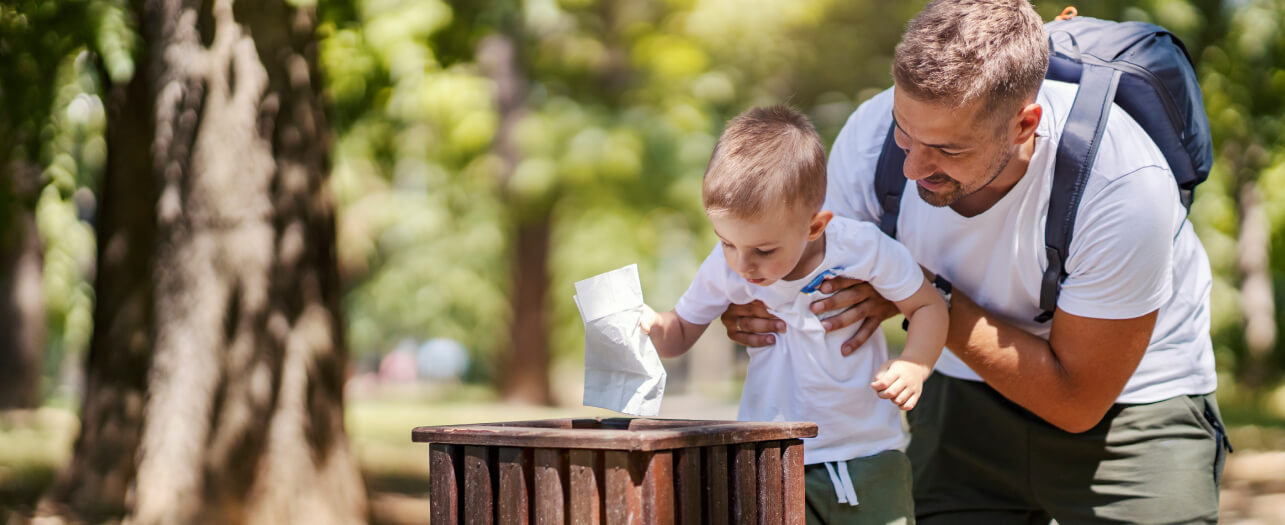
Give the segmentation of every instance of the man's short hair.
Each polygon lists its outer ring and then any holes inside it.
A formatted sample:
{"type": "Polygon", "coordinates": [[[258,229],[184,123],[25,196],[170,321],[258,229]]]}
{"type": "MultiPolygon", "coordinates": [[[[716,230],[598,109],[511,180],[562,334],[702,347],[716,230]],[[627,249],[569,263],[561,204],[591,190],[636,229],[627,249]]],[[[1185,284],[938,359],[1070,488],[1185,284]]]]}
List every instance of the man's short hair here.
{"type": "Polygon", "coordinates": [[[703,203],[707,211],[727,212],[739,218],[751,218],[786,205],[786,210],[814,213],[823,205],[826,189],[826,163],[824,146],[814,127],[804,115],[786,106],[749,109],[731,120],[718,140],[705,173],[702,188],[703,203]]]}
{"type": "Polygon", "coordinates": [[[1010,108],[1015,112],[1021,103],[1034,98],[1047,70],[1049,57],[1047,35],[1041,20],[1028,0],[933,0],[910,23],[895,51],[893,73],[897,88],[916,98],[957,108],[979,99],[995,108],[991,114],[1006,114],[1010,108]]]}

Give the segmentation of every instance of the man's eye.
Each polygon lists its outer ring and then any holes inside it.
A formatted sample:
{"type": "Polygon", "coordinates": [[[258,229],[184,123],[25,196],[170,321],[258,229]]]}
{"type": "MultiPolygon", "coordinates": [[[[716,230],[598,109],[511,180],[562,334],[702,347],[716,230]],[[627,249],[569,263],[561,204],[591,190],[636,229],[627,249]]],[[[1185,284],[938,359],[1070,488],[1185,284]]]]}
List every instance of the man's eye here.
{"type": "Polygon", "coordinates": [[[954,158],[959,156],[963,153],[961,152],[952,152],[943,150],[939,150],[943,155],[950,158],[954,158]]]}

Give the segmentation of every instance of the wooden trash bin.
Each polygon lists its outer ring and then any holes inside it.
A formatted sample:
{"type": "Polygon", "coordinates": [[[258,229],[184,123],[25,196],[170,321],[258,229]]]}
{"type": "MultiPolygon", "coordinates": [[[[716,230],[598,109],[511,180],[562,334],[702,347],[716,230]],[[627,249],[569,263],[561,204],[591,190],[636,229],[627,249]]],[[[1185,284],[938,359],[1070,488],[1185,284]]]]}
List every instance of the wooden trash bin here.
{"type": "Polygon", "coordinates": [[[816,437],[817,424],[804,422],[748,422],[612,418],[545,420],[415,428],[412,441],[430,443],[430,523],[486,523],[591,524],[804,523],[803,437],[816,437]]]}

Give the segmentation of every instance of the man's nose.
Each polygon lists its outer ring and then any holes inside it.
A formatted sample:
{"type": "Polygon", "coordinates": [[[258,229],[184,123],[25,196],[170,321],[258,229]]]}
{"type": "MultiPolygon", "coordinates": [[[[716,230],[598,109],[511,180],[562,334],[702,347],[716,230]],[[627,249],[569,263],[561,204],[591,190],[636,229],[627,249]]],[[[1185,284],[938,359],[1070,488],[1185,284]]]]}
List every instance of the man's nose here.
{"type": "Polygon", "coordinates": [[[910,180],[915,181],[929,177],[936,172],[936,167],[924,153],[924,148],[911,148],[907,151],[905,160],[903,164],[903,172],[905,177],[910,180]]]}

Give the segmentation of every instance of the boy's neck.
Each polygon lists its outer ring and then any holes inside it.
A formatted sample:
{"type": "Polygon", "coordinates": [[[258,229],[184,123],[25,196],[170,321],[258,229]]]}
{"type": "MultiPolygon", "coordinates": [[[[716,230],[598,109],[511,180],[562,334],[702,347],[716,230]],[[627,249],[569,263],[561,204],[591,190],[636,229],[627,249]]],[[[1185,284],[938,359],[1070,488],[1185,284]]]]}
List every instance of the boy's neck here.
{"type": "Polygon", "coordinates": [[[802,256],[794,269],[783,278],[783,280],[790,281],[798,280],[806,277],[810,274],[823,262],[826,251],[826,236],[824,232],[816,239],[808,242],[805,248],[802,256]]]}

